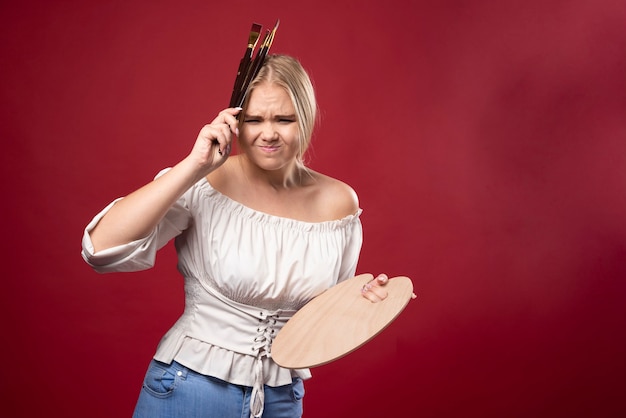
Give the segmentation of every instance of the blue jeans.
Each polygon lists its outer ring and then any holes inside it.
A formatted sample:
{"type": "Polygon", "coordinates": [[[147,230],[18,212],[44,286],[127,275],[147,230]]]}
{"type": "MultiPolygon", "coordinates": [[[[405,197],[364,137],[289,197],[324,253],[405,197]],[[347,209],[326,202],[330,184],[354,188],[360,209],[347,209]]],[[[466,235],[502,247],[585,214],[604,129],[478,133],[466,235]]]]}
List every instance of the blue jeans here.
{"type": "MultiPolygon", "coordinates": [[[[132,418],[250,418],[250,399],[252,388],[228,383],[219,379],[197,373],[176,362],[169,364],[151,360],[134,413],[132,418]]],[[[304,395],[304,384],[300,378],[294,378],[292,384],[276,387],[264,386],[265,404],[263,417],[278,418],[299,418],[302,414],[302,399],[304,395]]]]}

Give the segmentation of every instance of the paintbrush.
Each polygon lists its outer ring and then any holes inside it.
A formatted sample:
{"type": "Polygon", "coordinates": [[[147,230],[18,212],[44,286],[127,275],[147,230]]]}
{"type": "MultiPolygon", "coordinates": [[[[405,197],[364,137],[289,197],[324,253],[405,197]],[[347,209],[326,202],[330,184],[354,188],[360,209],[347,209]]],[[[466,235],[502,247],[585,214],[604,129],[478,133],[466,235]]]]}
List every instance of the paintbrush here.
{"type": "Polygon", "coordinates": [[[237,75],[230,102],[230,107],[234,107],[237,105],[238,99],[241,93],[241,88],[249,68],[253,53],[261,33],[262,25],[253,22],[249,35],[247,47],[240,62],[237,75]]]}
{"type": "Polygon", "coordinates": [[[262,44],[253,61],[249,64],[241,85],[238,90],[239,94],[233,102],[231,102],[231,107],[242,107],[249,85],[258,73],[272,44],[280,22],[278,19],[272,31],[267,31],[263,40],[262,44]]]}

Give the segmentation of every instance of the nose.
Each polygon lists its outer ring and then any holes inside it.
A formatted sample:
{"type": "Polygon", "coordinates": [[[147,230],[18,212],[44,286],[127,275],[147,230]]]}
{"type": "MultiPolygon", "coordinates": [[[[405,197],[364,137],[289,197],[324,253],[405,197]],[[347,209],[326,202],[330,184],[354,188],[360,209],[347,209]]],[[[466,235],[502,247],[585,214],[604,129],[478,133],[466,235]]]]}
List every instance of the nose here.
{"type": "Polygon", "coordinates": [[[278,132],[276,126],[273,122],[269,121],[267,121],[263,123],[261,134],[261,139],[264,141],[270,142],[274,141],[278,139],[278,132]]]}

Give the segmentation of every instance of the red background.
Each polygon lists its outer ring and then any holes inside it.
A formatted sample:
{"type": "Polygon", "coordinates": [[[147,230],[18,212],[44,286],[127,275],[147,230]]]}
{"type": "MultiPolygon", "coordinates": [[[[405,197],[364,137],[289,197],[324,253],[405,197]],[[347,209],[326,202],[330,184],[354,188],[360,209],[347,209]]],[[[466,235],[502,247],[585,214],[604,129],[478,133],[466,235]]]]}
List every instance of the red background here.
{"type": "Polygon", "coordinates": [[[199,129],[227,104],[237,65],[252,21],[269,26],[282,19],[273,50],[298,56],[315,80],[322,114],[311,154],[311,167],[347,181],[359,192],[366,238],[358,271],[411,276],[419,296],[385,332],[350,356],[314,370],[305,399],[306,416],[345,417],[613,417],[626,415],[626,5],[619,0],[519,1],[267,1],[248,4],[237,1],[28,1],[0,3],[0,71],[2,210],[3,227],[2,356],[4,377],[0,380],[3,416],[130,417],[148,361],[159,339],[183,310],[182,287],[171,246],[162,251],[155,270],[129,275],[96,275],[79,257],[82,228],[107,202],[149,181],[161,168],[174,164],[188,152],[199,129]]]}

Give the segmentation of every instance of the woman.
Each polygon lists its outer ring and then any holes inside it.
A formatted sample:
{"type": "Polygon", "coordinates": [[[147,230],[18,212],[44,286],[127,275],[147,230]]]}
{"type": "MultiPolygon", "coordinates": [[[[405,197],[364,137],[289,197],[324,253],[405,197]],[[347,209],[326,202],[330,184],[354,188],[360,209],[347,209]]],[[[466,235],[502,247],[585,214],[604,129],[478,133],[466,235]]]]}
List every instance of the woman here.
{"type": "MultiPolygon", "coordinates": [[[[86,229],[83,240],[83,258],[99,272],[143,270],[153,266],[156,251],[174,237],[179,260],[179,269],[185,278],[185,312],[159,344],[148,370],[135,411],[134,417],[239,417],[243,416],[298,417],[302,415],[303,380],[311,376],[308,370],[289,370],[280,367],[270,359],[271,342],[284,323],[310,299],[338,282],[354,275],[363,238],[356,193],[346,184],[305,167],[303,157],[309,144],[316,117],[316,103],[310,79],[297,60],[282,54],[268,57],[249,90],[243,108],[226,108],[209,124],[202,128],[189,155],[170,169],[159,173],[155,180],[127,196],[112,203],[93,219],[86,229]],[[238,137],[239,155],[230,156],[233,134],[238,137]]],[[[382,287],[388,278],[381,274],[363,290],[364,297],[376,302],[387,296],[382,287]]]]}

